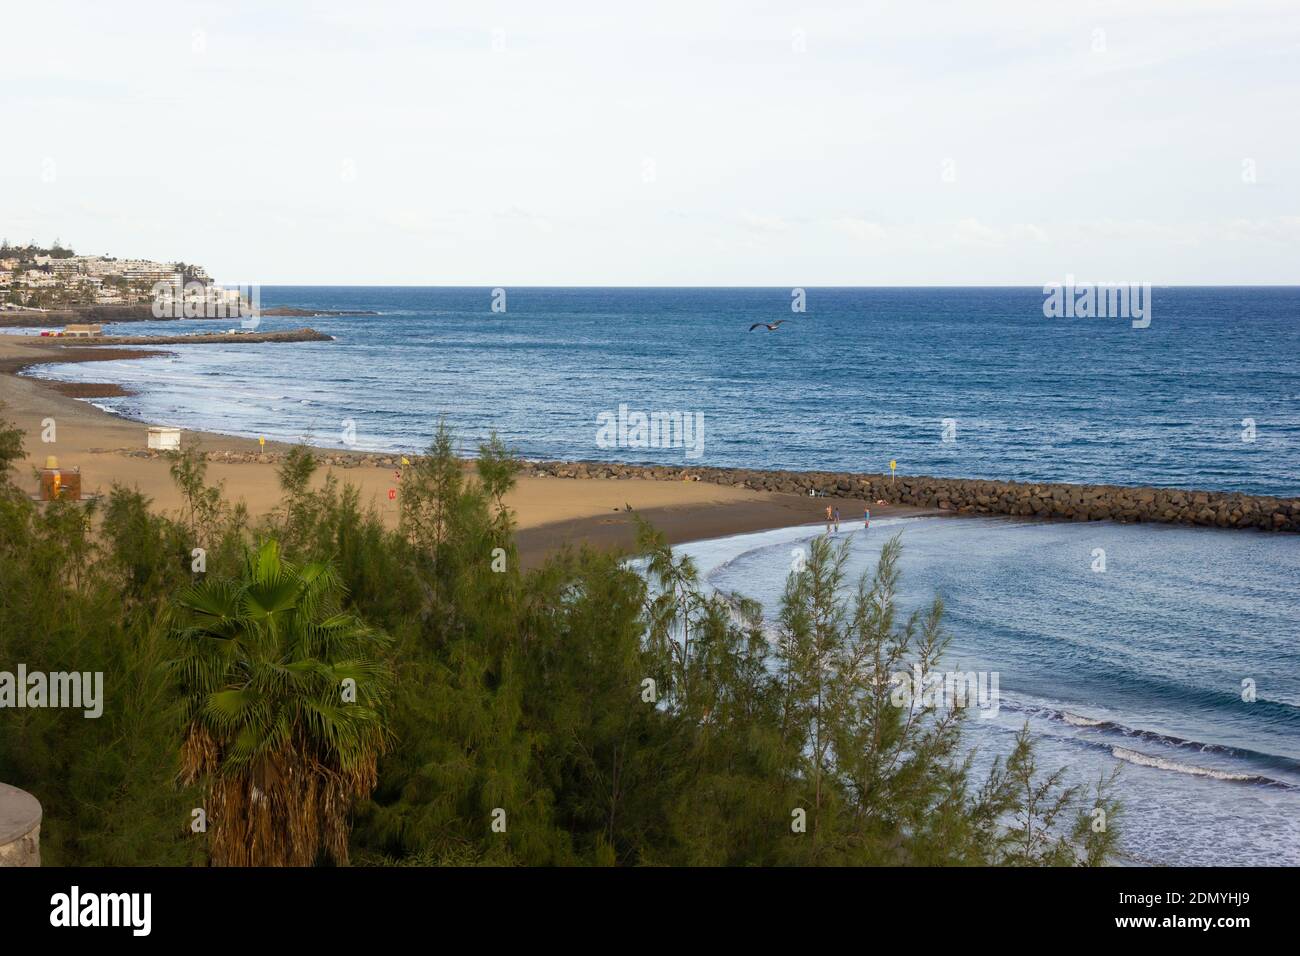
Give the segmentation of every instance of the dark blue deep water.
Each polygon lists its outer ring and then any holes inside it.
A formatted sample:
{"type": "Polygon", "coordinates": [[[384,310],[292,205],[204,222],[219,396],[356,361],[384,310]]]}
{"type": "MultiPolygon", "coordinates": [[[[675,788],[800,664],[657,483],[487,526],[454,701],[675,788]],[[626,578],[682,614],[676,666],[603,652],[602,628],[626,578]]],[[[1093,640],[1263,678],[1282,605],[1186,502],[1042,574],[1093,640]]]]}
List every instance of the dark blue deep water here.
{"type": "MultiPolygon", "coordinates": [[[[342,445],[343,421],[354,420],[359,448],[417,450],[426,446],[441,415],[454,425],[466,450],[494,429],[526,457],[690,463],[682,448],[602,448],[596,442],[598,413],[618,410],[702,412],[705,438],[700,463],[771,468],[882,471],[896,458],[901,472],[948,476],[1162,485],[1296,495],[1300,489],[1300,288],[1155,288],[1150,327],[1136,330],[1127,319],[1044,318],[1041,288],[807,289],[807,312],[792,314],[790,289],[506,289],[506,313],[493,313],[491,289],[348,287],[263,287],[262,304],[378,311],[378,316],[264,319],[263,329],[309,325],[338,338],[322,344],[168,347],[175,357],[146,361],[43,368],[38,375],[120,383],[139,394],[97,403],[126,416],[245,435],[342,445]],[[753,322],[787,319],[778,332],[746,331],[753,322]],[[1243,440],[1245,418],[1254,421],[1254,441],[1243,440]],[[952,420],[951,441],[943,441],[944,420],[952,420]]],[[[212,330],[213,321],[116,326],[122,332],[212,330]]]]}

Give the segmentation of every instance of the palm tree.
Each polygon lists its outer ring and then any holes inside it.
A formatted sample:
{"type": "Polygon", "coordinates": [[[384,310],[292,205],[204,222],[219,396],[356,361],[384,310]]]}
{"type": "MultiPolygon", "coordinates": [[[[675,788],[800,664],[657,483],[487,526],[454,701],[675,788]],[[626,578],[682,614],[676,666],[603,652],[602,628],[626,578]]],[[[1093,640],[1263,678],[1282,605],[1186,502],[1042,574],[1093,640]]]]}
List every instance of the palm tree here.
{"type": "Polygon", "coordinates": [[[331,566],[312,563],[299,568],[282,559],[274,539],[246,553],[242,577],[228,581],[204,581],[189,587],[178,599],[185,622],[176,635],[183,650],[174,664],[184,692],[185,721],[181,757],[183,782],[203,785],[213,865],[313,865],[324,854],[340,865],[348,860],[348,813],[354,800],[368,796],[376,785],[378,759],[391,741],[385,711],[394,676],[381,656],[390,639],[338,607],[343,588],[331,566]]]}

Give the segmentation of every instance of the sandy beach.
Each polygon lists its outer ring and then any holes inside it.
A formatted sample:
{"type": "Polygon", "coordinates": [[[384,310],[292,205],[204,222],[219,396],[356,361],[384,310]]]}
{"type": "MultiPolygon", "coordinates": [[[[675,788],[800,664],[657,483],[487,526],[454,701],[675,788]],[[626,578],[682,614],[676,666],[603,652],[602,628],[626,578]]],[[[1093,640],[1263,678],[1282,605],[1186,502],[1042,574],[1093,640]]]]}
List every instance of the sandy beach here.
{"type": "MultiPolygon", "coordinates": [[[[862,513],[863,501],[851,498],[816,498],[727,487],[704,482],[681,482],[640,479],[565,479],[522,476],[508,500],[516,515],[521,560],[535,566],[547,553],[568,543],[586,542],[605,549],[631,546],[635,524],[627,506],[654,523],[675,543],[803,524],[819,524],[827,504],[839,507],[846,524],[862,513]]],[[[18,475],[21,486],[37,490],[33,469],[41,468],[47,456],[56,456],[62,468],[80,468],[84,494],[106,494],[115,483],[143,491],[161,511],[175,511],[181,503],[164,459],[129,456],[147,448],[147,424],[116,417],[80,399],[120,393],[115,386],[60,385],[18,375],[19,369],[40,363],[135,358],[146,361],[157,352],[57,343],[28,336],[0,334],[0,419],[15,423],[25,434],[26,460],[18,475]],[[55,419],[55,442],[45,443],[41,439],[45,419],[55,419]]],[[[208,470],[209,482],[223,482],[228,499],[243,502],[254,517],[270,511],[281,497],[273,462],[210,463],[208,470]]],[[[384,467],[321,468],[315,479],[319,482],[333,470],[341,481],[360,486],[362,502],[372,504],[394,525],[399,511],[387,492],[395,485],[392,469],[384,467]]],[[[186,430],[182,442],[211,451],[257,452],[255,440],[186,430]]],[[[874,514],[914,513],[916,509],[872,506],[874,514]]],[[[267,442],[266,452],[283,451],[287,446],[267,442]]]]}

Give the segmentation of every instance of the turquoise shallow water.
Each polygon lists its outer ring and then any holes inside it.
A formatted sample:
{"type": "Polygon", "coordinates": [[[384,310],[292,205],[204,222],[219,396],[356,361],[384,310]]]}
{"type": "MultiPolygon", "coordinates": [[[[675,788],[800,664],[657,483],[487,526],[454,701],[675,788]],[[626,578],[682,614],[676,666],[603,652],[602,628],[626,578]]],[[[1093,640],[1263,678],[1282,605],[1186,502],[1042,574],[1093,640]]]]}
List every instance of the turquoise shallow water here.
{"type": "MultiPolygon", "coordinates": [[[[967,739],[979,751],[978,768],[1008,749],[1013,735],[1027,720],[1039,745],[1041,767],[1067,767],[1070,782],[1086,783],[1120,765],[1122,847],[1130,859],[1175,865],[1300,864],[1300,595],[1300,550],[1291,536],[1145,525],[1027,523],[1008,519],[927,518],[873,522],[869,533],[845,522],[840,534],[852,543],[851,578],[874,566],[884,540],[901,530],[904,544],[902,606],[925,607],[936,591],[944,596],[952,645],[947,670],[998,672],[1001,705],[995,717],[967,720],[967,739]],[[1254,681],[1256,702],[1242,701],[1242,681],[1254,681]],[[1106,572],[1092,571],[1097,547],[1105,550],[1106,572]]],[[[804,547],[821,529],[806,527],[686,545],[678,549],[695,555],[711,586],[760,599],[774,618],[794,547],[804,547]]]]}
{"type": "MultiPolygon", "coordinates": [[[[792,314],[789,289],[507,289],[506,313],[492,313],[490,289],[263,287],[262,304],[376,310],[377,316],[264,319],[264,329],[311,325],[338,338],[320,344],[168,347],[175,357],[150,361],[43,367],[39,376],[121,383],[139,394],[98,403],[128,416],[244,435],[341,445],[345,421],[353,421],[361,448],[414,451],[426,446],[441,415],[456,426],[467,449],[494,429],[525,456],[775,468],[883,471],[896,458],[903,473],[1208,488],[1290,495],[1300,493],[1300,296],[1298,288],[1155,288],[1150,328],[1134,329],[1126,319],[1045,319],[1042,289],[808,289],[806,314],[792,314]],[[603,447],[597,443],[597,418],[623,404],[631,410],[699,413],[705,422],[702,456],[689,460],[683,448],[603,447]],[[752,323],[787,319],[776,333],[746,331],[752,323]],[[1246,419],[1254,422],[1253,441],[1243,441],[1246,419]]],[[[212,323],[186,322],[117,326],[125,333],[213,328],[212,323]]]]}

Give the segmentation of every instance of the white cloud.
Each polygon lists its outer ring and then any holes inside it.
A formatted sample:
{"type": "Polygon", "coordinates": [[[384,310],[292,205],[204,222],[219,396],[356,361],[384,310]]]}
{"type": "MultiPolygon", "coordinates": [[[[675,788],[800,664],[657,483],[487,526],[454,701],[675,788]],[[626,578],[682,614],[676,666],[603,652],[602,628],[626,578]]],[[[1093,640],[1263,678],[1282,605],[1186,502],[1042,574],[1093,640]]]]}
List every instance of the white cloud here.
{"type": "Polygon", "coordinates": [[[1046,243],[1050,241],[1048,232],[1040,226],[1030,223],[1018,223],[1011,226],[1009,231],[1010,239],[1018,241],[1030,241],[1040,243],[1046,243]]]}
{"type": "Polygon", "coordinates": [[[741,217],[741,221],[745,228],[755,232],[776,233],[782,233],[787,231],[791,225],[780,216],[762,215],[747,213],[741,217]]]}
{"type": "Polygon", "coordinates": [[[887,235],[886,229],[879,223],[855,217],[841,217],[832,221],[832,225],[841,232],[848,235],[857,240],[876,242],[884,240],[887,235]]]}
{"type": "Polygon", "coordinates": [[[1280,216],[1259,220],[1236,219],[1225,225],[1225,239],[1235,242],[1249,242],[1259,238],[1273,242],[1292,243],[1300,242],[1300,216],[1280,216]]]}
{"type": "Polygon", "coordinates": [[[962,244],[989,246],[1001,246],[1005,241],[1003,234],[998,230],[985,225],[974,218],[961,219],[953,225],[949,236],[955,243],[962,244]]]}

